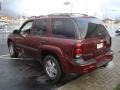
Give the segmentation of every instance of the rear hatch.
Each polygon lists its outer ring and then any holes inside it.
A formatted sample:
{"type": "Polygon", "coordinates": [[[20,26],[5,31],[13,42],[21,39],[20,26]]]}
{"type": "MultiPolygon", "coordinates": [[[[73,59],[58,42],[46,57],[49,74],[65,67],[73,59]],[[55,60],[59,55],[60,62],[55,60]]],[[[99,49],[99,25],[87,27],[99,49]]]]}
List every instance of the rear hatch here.
{"type": "Polygon", "coordinates": [[[91,58],[93,58],[106,53],[110,48],[111,44],[111,40],[110,36],[108,32],[104,26],[101,21],[95,18],[77,18],[76,21],[78,25],[80,33],[81,39],[82,37],[82,42],[83,56],[84,59],[87,60],[91,58]]]}

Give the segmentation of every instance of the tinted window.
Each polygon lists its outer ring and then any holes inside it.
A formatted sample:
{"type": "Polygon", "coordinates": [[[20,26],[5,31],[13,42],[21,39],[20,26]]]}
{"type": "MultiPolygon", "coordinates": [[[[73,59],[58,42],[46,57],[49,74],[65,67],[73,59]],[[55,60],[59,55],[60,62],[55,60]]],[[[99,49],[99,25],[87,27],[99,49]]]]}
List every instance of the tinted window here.
{"type": "Polygon", "coordinates": [[[108,33],[105,27],[101,24],[99,24],[89,23],[88,26],[86,37],[98,37],[96,36],[105,37],[107,34],[108,36],[108,33]]]}
{"type": "Polygon", "coordinates": [[[57,37],[61,37],[65,38],[63,37],[70,38],[75,38],[75,31],[74,33],[75,27],[73,21],[69,18],[63,18],[65,19],[59,18],[55,19],[52,19],[52,31],[53,35],[55,35],[57,37]]]}
{"type": "Polygon", "coordinates": [[[47,32],[47,20],[45,19],[38,19],[40,20],[36,20],[35,23],[34,28],[32,32],[33,34],[38,35],[45,35],[47,32]]]}
{"type": "Polygon", "coordinates": [[[77,18],[75,19],[78,25],[80,33],[82,38],[96,37],[100,36],[98,37],[105,37],[103,36],[109,35],[105,27],[104,26],[103,24],[102,26],[102,22],[96,18],[77,18]]]}

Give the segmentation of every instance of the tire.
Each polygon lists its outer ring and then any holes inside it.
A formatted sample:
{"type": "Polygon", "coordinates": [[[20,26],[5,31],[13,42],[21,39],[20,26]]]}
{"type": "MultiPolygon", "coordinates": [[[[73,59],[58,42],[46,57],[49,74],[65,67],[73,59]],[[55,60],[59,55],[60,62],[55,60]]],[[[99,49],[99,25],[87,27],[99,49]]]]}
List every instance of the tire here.
{"type": "Polygon", "coordinates": [[[58,61],[57,58],[56,58],[52,55],[47,55],[44,59],[44,64],[43,62],[44,66],[44,69],[47,76],[51,81],[52,83],[53,84],[58,82],[61,81],[62,78],[63,80],[64,74],[61,69],[58,61]]]}
{"type": "Polygon", "coordinates": [[[12,42],[9,42],[9,47],[8,45],[10,57],[14,57],[14,58],[18,57],[19,53],[17,49],[15,47],[12,42]]]}

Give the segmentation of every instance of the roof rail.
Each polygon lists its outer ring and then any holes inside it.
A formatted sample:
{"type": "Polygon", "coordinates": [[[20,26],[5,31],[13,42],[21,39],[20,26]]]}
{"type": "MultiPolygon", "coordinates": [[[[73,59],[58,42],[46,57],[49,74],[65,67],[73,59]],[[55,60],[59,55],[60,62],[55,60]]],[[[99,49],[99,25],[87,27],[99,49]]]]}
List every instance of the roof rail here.
{"type": "Polygon", "coordinates": [[[89,16],[87,14],[75,13],[55,13],[47,15],[50,16],[57,16],[61,15],[65,16],[76,15],[89,16]]]}
{"type": "Polygon", "coordinates": [[[47,15],[50,16],[55,16],[64,15],[67,16],[65,15],[69,16],[71,14],[65,13],[55,13],[47,15]]]}

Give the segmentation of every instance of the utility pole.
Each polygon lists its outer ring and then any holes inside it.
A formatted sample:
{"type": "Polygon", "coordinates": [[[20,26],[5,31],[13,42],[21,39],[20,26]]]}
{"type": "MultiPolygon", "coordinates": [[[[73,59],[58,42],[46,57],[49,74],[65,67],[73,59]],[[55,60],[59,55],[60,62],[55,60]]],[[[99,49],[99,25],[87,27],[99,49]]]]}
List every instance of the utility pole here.
{"type": "Polygon", "coordinates": [[[1,10],[1,0],[0,2],[0,12],[1,10]]]}
{"type": "Polygon", "coordinates": [[[2,8],[1,3],[2,5],[2,0],[0,0],[0,12],[2,8]]]}
{"type": "Polygon", "coordinates": [[[3,0],[0,0],[0,12],[2,9],[2,4],[3,0]]]}
{"type": "Polygon", "coordinates": [[[22,7],[20,10],[20,25],[22,25],[22,7]]]}

